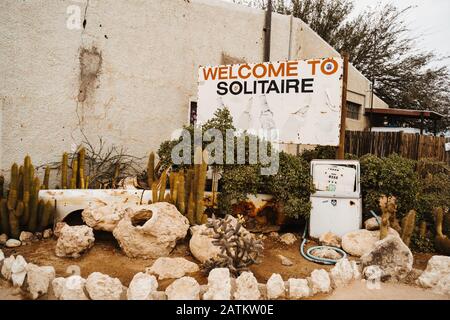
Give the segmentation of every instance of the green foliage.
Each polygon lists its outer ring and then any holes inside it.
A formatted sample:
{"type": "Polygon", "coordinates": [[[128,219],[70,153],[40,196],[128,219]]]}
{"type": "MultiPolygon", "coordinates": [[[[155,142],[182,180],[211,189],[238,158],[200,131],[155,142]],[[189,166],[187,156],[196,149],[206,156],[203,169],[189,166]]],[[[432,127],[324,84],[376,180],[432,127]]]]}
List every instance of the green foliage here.
{"type": "Polygon", "coordinates": [[[282,152],[279,155],[279,170],[277,174],[266,177],[267,192],[274,196],[275,200],[280,204],[283,209],[284,214],[289,217],[295,218],[304,217],[309,217],[311,206],[309,196],[314,191],[308,163],[299,157],[282,152]]]}
{"type": "Polygon", "coordinates": [[[256,165],[234,165],[230,166],[225,166],[220,180],[222,188],[218,198],[220,211],[225,214],[232,214],[232,204],[237,203],[246,199],[248,194],[256,194],[260,191],[260,187],[263,183],[263,178],[260,174],[260,166],[256,165]]]}
{"type": "Polygon", "coordinates": [[[433,253],[435,252],[434,239],[426,237],[421,237],[416,233],[412,235],[411,240],[411,249],[415,252],[433,253]]]}
{"type": "MultiPolygon", "coordinates": [[[[232,116],[228,108],[224,107],[215,111],[214,117],[209,120],[202,126],[193,126],[195,125],[184,126],[183,129],[188,131],[191,138],[191,164],[194,163],[194,153],[195,147],[194,134],[194,130],[200,130],[203,138],[206,131],[210,129],[215,129],[220,131],[224,140],[226,136],[226,130],[230,129],[234,129],[232,116]]],[[[182,141],[182,137],[175,140],[168,140],[163,142],[160,146],[157,152],[160,162],[160,169],[164,170],[172,165],[171,153],[173,148],[182,141]]],[[[202,151],[211,142],[205,141],[202,138],[202,151]]],[[[179,167],[186,169],[190,167],[190,164],[184,164],[179,167]]],[[[226,159],[225,154],[226,150],[224,145],[223,152],[223,159],[226,159]]]]}
{"type": "Polygon", "coordinates": [[[369,154],[360,158],[361,168],[361,186],[363,194],[363,203],[366,210],[377,210],[379,206],[378,202],[381,195],[394,196],[397,198],[398,210],[398,218],[402,218],[410,209],[415,209],[417,202],[417,198],[419,191],[419,183],[417,175],[415,171],[415,161],[404,158],[394,154],[384,158],[380,158],[369,154]]]}
{"type": "Polygon", "coordinates": [[[310,162],[314,159],[335,159],[336,157],[336,147],[330,146],[318,146],[311,150],[306,150],[301,154],[301,158],[309,163],[310,162]]]}

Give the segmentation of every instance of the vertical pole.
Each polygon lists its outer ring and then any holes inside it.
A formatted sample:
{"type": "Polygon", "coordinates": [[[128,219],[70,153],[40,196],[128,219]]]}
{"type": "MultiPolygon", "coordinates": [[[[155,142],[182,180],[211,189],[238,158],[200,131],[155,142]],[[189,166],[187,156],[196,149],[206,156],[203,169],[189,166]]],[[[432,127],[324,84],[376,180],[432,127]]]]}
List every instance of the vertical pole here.
{"type": "Polygon", "coordinates": [[[272,0],[268,0],[265,18],[265,25],[264,30],[265,34],[264,41],[264,62],[269,62],[270,60],[271,39],[271,30],[272,10],[272,0]]]}
{"type": "Polygon", "coordinates": [[[424,117],[423,112],[421,112],[420,117],[420,135],[423,135],[424,127],[424,117]]]}
{"type": "Polygon", "coordinates": [[[347,52],[342,54],[344,60],[343,73],[342,97],[341,108],[341,117],[340,130],[339,145],[337,150],[336,159],[344,159],[345,147],[345,136],[346,128],[347,106],[347,90],[348,74],[349,56],[347,52]]]}

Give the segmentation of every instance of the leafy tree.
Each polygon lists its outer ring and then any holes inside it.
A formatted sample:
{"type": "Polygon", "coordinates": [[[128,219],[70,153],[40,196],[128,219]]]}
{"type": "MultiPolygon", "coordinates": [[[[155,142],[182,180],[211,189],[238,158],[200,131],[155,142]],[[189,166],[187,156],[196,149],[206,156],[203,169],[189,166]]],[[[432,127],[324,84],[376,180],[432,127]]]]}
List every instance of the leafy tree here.
{"type": "MultiPolygon", "coordinates": [[[[273,0],[273,11],[284,14],[291,14],[305,22],[327,42],[340,52],[348,52],[350,56],[350,62],[369,79],[375,78],[374,92],[392,108],[398,108],[428,110],[436,111],[446,116],[439,129],[444,130],[449,128],[450,120],[449,108],[450,104],[450,76],[449,69],[445,66],[436,66],[436,62],[449,57],[439,57],[431,50],[423,50],[417,47],[417,38],[412,37],[404,18],[406,13],[410,12],[412,7],[400,10],[391,4],[367,10],[357,15],[353,15],[354,5],[352,0],[273,0]]],[[[266,5],[267,0],[234,0],[234,2],[262,8],[266,5]]],[[[428,123],[429,129],[433,124],[428,123]]]]}

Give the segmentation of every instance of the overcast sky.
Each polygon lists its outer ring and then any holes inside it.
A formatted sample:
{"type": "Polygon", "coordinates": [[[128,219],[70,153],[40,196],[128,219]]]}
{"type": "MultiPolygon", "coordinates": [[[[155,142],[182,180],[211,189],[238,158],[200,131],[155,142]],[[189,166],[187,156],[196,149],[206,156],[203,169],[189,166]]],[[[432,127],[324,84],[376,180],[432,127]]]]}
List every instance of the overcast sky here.
{"type": "MultiPolygon", "coordinates": [[[[418,46],[435,51],[437,53],[444,56],[450,56],[450,0],[362,0],[358,0],[353,2],[355,3],[355,12],[360,12],[365,10],[369,6],[373,7],[380,4],[391,3],[402,9],[410,6],[414,6],[405,17],[413,35],[422,35],[422,41],[418,42],[418,46]]],[[[443,63],[450,67],[450,58],[443,63]]]]}
{"type": "MultiPolygon", "coordinates": [[[[391,3],[402,9],[410,6],[414,6],[405,17],[413,35],[415,36],[420,35],[422,39],[418,44],[418,48],[425,48],[433,51],[439,55],[446,56],[450,56],[450,0],[353,0],[355,6],[354,15],[370,7],[375,7],[381,4],[391,3]]],[[[450,66],[450,59],[447,59],[439,64],[450,66]]],[[[233,0],[224,0],[228,2],[233,0]]]]}

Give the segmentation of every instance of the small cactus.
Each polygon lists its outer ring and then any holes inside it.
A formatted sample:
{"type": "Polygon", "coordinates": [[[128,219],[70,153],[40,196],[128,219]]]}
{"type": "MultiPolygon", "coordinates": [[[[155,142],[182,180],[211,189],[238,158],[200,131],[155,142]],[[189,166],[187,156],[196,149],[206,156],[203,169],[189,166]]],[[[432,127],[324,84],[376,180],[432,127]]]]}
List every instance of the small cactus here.
{"type": "Polygon", "coordinates": [[[83,147],[79,150],[78,155],[78,172],[77,187],[81,189],[85,189],[85,164],[85,148],[83,147]]]}
{"type": "Polygon", "coordinates": [[[165,193],[167,180],[167,172],[165,171],[163,171],[160,182],[161,182],[160,186],[159,195],[158,201],[160,202],[164,202],[165,200],[165,193]]]}
{"type": "Polygon", "coordinates": [[[151,186],[152,194],[152,203],[154,203],[158,202],[158,183],[155,181],[154,181],[151,186]]]}
{"type": "Polygon", "coordinates": [[[47,165],[45,169],[43,184],[43,189],[49,189],[50,170],[50,167],[47,165]]]}
{"type": "Polygon", "coordinates": [[[0,176],[0,201],[3,197],[4,193],[4,177],[2,176],[0,176]]]}
{"type": "Polygon", "coordinates": [[[5,199],[1,199],[0,202],[0,233],[4,233],[8,235],[10,234],[9,219],[9,211],[7,205],[7,200],[5,199]]]}
{"type": "Polygon", "coordinates": [[[61,185],[62,189],[67,189],[69,185],[68,184],[68,154],[66,153],[63,154],[61,169],[61,185]]]}
{"type": "Polygon", "coordinates": [[[154,152],[151,152],[149,156],[149,158],[147,168],[147,183],[149,188],[152,186],[155,179],[155,175],[154,171],[155,167],[155,156],[154,152]]]}
{"type": "Polygon", "coordinates": [[[28,224],[28,231],[33,232],[35,232],[37,227],[38,219],[38,205],[39,201],[38,196],[40,189],[40,181],[38,177],[37,176],[34,180],[33,186],[30,198],[29,213],[30,214],[28,224]]]}
{"type": "Polygon", "coordinates": [[[8,196],[8,200],[7,204],[9,210],[13,210],[16,208],[18,196],[18,183],[19,175],[18,171],[19,171],[18,167],[16,163],[15,162],[12,166],[11,171],[11,178],[9,191],[8,196]]]}
{"type": "Polygon", "coordinates": [[[78,161],[77,159],[73,159],[72,164],[72,176],[70,182],[70,189],[75,189],[77,188],[77,184],[78,166],[78,161]]]}
{"type": "Polygon", "coordinates": [[[401,237],[404,243],[409,247],[411,239],[411,237],[414,231],[415,225],[416,215],[416,211],[414,210],[410,210],[408,214],[403,218],[402,223],[402,228],[401,237]]]}

